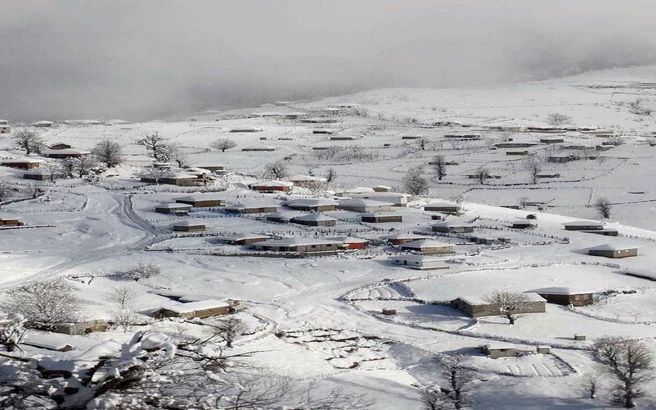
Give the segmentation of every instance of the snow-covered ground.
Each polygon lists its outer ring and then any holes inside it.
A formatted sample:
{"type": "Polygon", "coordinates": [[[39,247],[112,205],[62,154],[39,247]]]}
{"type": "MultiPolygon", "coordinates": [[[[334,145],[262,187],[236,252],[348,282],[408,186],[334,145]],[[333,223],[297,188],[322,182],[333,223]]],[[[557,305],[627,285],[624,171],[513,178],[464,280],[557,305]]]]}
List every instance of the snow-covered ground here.
{"type": "MultiPolygon", "coordinates": [[[[656,281],[625,274],[631,271],[656,278],[656,189],[654,185],[656,147],[648,144],[656,125],[653,116],[632,114],[631,105],[638,97],[652,104],[656,99],[656,67],[638,67],[533,83],[491,88],[446,90],[379,90],[317,101],[292,103],[288,109],[334,122],[308,123],[297,119],[251,116],[262,111],[285,111],[280,107],[263,107],[220,113],[201,113],[186,120],[104,124],[58,124],[42,133],[46,143],[64,142],[87,151],[104,138],[122,144],[126,163],[104,173],[93,185],[74,178],[51,183],[24,181],[21,171],[0,166],[0,181],[18,189],[0,209],[2,215],[19,216],[26,224],[18,229],[0,228],[0,287],[3,291],[35,279],[63,276],[75,287],[86,319],[112,318],[111,290],[127,284],[137,293],[134,309],[148,328],[170,335],[201,333],[202,326],[176,320],[154,321],[142,314],[171,302],[171,296],[191,300],[239,298],[246,309],[237,314],[248,327],[236,344],[258,353],[249,360],[272,373],[304,380],[315,378],[371,396],[377,408],[422,408],[419,387],[438,382],[435,355],[459,352],[470,355],[469,363],[483,375],[471,389],[477,409],[593,408],[605,405],[584,399],[580,386],[596,366],[589,349],[592,339],[607,335],[628,336],[651,341],[656,337],[656,281]],[[156,213],[153,208],[195,191],[209,192],[228,203],[258,201],[283,206],[286,198],[316,196],[331,197],[341,189],[387,185],[402,193],[407,169],[423,165],[430,191],[392,212],[403,216],[403,222],[361,223],[357,212],[325,211],[337,220],[336,226],[316,227],[267,221],[261,214],[235,216],[218,209],[193,209],[187,217],[156,213]],[[455,254],[440,256],[449,269],[420,271],[391,265],[386,258],[401,251],[380,239],[390,233],[430,232],[434,220],[421,207],[432,199],[450,199],[460,195],[465,214],[447,220],[475,223],[481,236],[510,238],[506,245],[476,245],[463,236],[438,236],[434,239],[455,244],[455,254]],[[496,290],[525,291],[556,286],[584,288],[597,293],[594,305],[572,308],[549,304],[545,313],[522,315],[513,327],[497,316],[472,320],[453,308],[423,302],[446,302],[461,296],[482,297],[496,290]],[[541,173],[560,173],[560,178],[532,180],[525,158],[492,147],[499,142],[536,142],[545,137],[564,137],[564,144],[539,144],[525,149],[544,156],[566,152],[560,145],[600,145],[609,139],[575,131],[554,134],[499,130],[496,126],[547,126],[547,114],[558,112],[572,117],[568,127],[595,127],[613,131],[624,143],[592,158],[562,164],[544,163],[541,173]],[[152,160],[136,140],[154,131],[181,147],[189,165],[222,164],[229,173],[202,187],[143,184],[133,175],[152,160]],[[220,238],[238,234],[260,234],[305,239],[352,236],[372,241],[367,248],[327,256],[296,258],[265,257],[248,247],[223,243],[220,238]],[[284,160],[289,174],[326,175],[332,168],[338,177],[324,190],[294,188],[290,194],[261,194],[248,189],[248,184],[259,180],[267,163],[284,160]],[[562,222],[600,218],[593,205],[598,198],[607,198],[613,206],[605,227],[619,230],[619,238],[563,230],[562,222]],[[525,346],[552,345],[552,354],[496,359],[481,356],[478,346],[503,341],[525,346]],[[607,243],[629,244],[640,248],[638,257],[611,260],[587,255],[586,249],[607,243]],[[129,282],[114,275],[140,263],[160,265],[160,275],[129,282]],[[438,154],[457,164],[447,166],[447,175],[439,181],[428,163],[438,154]],[[196,233],[172,232],[171,224],[181,221],[201,221],[207,230],[196,233]],[[523,231],[508,228],[511,221],[535,213],[537,228],[523,231]],[[223,153],[209,147],[214,138],[232,138],[238,146],[223,153]],[[467,177],[483,167],[498,178],[483,183],[467,177]],[[453,141],[443,137],[447,134],[479,134],[480,141],[453,141]],[[33,184],[41,185],[45,193],[33,199],[20,197],[33,184]],[[330,140],[330,134],[312,133],[320,128],[334,130],[336,134],[354,136],[353,140],[330,140]],[[266,153],[240,150],[264,145],[276,148],[266,153]],[[505,208],[528,201],[542,203],[523,209],[505,208]],[[425,141],[425,150],[416,141],[400,137],[419,134],[425,141]],[[316,147],[337,147],[343,150],[329,156],[316,147]],[[243,127],[261,128],[260,132],[230,132],[243,127]],[[573,341],[573,334],[586,334],[588,342],[573,341]],[[351,107],[328,113],[323,109],[341,105],[351,107]],[[395,309],[397,315],[381,315],[382,308],[395,309]]],[[[115,330],[83,336],[49,335],[51,343],[67,342],[74,350],[54,353],[39,347],[26,347],[26,352],[74,360],[84,351],[107,341],[126,342],[125,333],[115,330]]],[[[24,157],[8,137],[0,137],[0,159],[24,157]]],[[[308,213],[281,208],[282,214],[289,217],[308,213]]],[[[656,406],[655,397],[642,399],[643,407],[656,406]]],[[[45,335],[31,331],[27,338],[44,339],[45,335]]]]}

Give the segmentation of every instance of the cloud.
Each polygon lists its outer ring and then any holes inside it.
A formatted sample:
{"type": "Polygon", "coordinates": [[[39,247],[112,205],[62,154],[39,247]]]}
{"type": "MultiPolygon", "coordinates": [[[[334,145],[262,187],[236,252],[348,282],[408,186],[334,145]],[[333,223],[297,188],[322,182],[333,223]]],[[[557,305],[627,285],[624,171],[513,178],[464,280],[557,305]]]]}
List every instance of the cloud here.
{"type": "Polygon", "coordinates": [[[176,115],[203,109],[255,104],[269,100],[331,95],[372,88],[401,86],[450,87],[520,81],[574,73],[584,70],[650,63],[656,59],[652,23],[656,17],[656,10],[651,0],[549,0],[498,0],[493,2],[466,0],[316,0],[250,0],[230,1],[216,0],[64,1],[3,0],[3,7],[10,12],[0,14],[0,116],[15,120],[42,118],[118,117],[138,119],[176,115]]]}

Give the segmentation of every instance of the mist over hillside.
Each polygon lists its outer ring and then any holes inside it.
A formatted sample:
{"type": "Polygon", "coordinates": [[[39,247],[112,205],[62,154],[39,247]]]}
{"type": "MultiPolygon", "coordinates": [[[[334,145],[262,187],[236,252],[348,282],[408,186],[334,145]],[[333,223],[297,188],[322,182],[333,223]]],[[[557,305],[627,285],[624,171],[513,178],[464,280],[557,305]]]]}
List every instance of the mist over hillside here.
{"type": "Polygon", "coordinates": [[[492,2],[419,0],[403,2],[377,0],[312,2],[295,0],[226,2],[222,1],[131,1],[91,2],[77,0],[64,2],[11,0],[3,2],[5,11],[0,17],[0,74],[0,117],[20,120],[92,117],[139,119],[173,116],[205,109],[250,106],[270,100],[329,96],[382,87],[430,87],[441,88],[495,84],[547,78],[597,69],[645,64],[656,60],[652,26],[656,13],[651,1],[563,0],[545,2],[508,0],[492,2]]]}

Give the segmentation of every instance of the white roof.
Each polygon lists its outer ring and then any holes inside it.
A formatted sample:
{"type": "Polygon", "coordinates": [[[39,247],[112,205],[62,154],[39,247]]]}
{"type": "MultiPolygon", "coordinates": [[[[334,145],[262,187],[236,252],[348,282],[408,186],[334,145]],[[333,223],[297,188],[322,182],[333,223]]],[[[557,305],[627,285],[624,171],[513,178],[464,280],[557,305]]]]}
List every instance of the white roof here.
{"type": "Polygon", "coordinates": [[[341,191],[343,193],[349,194],[356,193],[369,193],[376,192],[372,189],[374,188],[364,187],[356,187],[352,188],[341,191]]]}
{"type": "Polygon", "coordinates": [[[435,224],[433,224],[433,226],[442,227],[452,227],[450,228],[457,227],[474,227],[477,225],[472,224],[455,222],[453,221],[442,221],[444,222],[439,222],[435,224]]]}
{"type": "Polygon", "coordinates": [[[605,224],[602,222],[596,221],[592,221],[580,220],[578,221],[574,221],[563,223],[564,226],[602,226],[605,224]]]}
{"type": "Polygon", "coordinates": [[[202,194],[192,194],[187,196],[176,198],[174,199],[177,201],[181,200],[184,201],[192,201],[211,200],[215,200],[219,201],[224,199],[210,196],[206,196],[202,194]]]}
{"type": "Polygon", "coordinates": [[[510,223],[515,224],[522,224],[537,225],[537,223],[535,220],[525,219],[524,219],[519,218],[514,220],[510,223]]]}
{"type": "Polygon", "coordinates": [[[532,293],[542,294],[557,295],[571,295],[591,293],[599,292],[598,290],[594,290],[581,288],[563,287],[547,287],[529,291],[532,293]]]}
{"type": "Polygon", "coordinates": [[[323,177],[319,177],[306,175],[297,175],[287,178],[289,181],[296,182],[306,182],[310,181],[323,182],[327,182],[327,179],[323,177]]]}
{"type": "Polygon", "coordinates": [[[358,206],[373,207],[392,207],[394,204],[385,202],[379,201],[366,199],[356,198],[354,199],[345,199],[339,201],[339,206],[355,206],[360,207],[358,206]]]}
{"type": "Polygon", "coordinates": [[[226,207],[226,209],[235,209],[256,208],[278,208],[278,203],[265,202],[251,201],[241,202],[226,207]]]}
{"type": "Polygon", "coordinates": [[[427,255],[404,254],[400,255],[396,255],[389,258],[391,260],[396,259],[412,261],[423,262],[423,263],[430,262],[444,262],[444,260],[433,256],[427,255]]]}
{"type": "Polygon", "coordinates": [[[342,243],[342,241],[326,239],[306,238],[285,238],[281,239],[274,239],[261,242],[258,242],[257,245],[276,246],[282,246],[305,245],[310,245],[329,244],[342,243]]]}
{"type": "Polygon", "coordinates": [[[206,309],[210,309],[229,305],[229,303],[223,300],[213,299],[208,299],[194,302],[184,303],[176,303],[166,304],[160,307],[177,313],[187,313],[206,309]]]}
{"type": "Polygon", "coordinates": [[[194,226],[204,226],[206,225],[202,222],[198,221],[182,221],[180,222],[175,223],[171,226],[189,227],[194,226]]]}
{"type": "Polygon", "coordinates": [[[339,203],[336,201],[331,199],[313,198],[308,198],[306,199],[299,199],[289,200],[284,204],[289,207],[299,207],[320,206],[325,206],[336,205],[339,203]]]}
{"type": "Polygon", "coordinates": [[[187,209],[192,208],[192,205],[179,203],[167,203],[165,204],[160,204],[156,205],[156,208],[179,209],[187,209]]]}
{"type": "Polygon", "coordinates": [[[363,213],[360,215],[367,217],[379,217],[396,216],[400,216],[402,215],[391,212],[365,212],[367,213],[363,213]]]}
{"type": "Polygon", "coordinates": [[[438,200],[440,201],[435,201],[428,204],[424,205],[424,207],[461,207],[457,203],[448,201],[438,200]]]}
{"type": "Polygon", "coordinates": [[[376,197],[387,198],[406,198],[410,196],[410,195],[406,193],[390,192],[363,192],[359,193],[352,193],[352,197],[365,197],[372,198],[376,197]]]}
{"type": "MultiPolygon", "coordinates": [[[[457,298],[460,299],[472,305],[486,305],[490,303],[486,301],[486,295],[481,295],[473,296],[461,296],[457,298]]],[[[534,302],[546,302],[546,300],[537,293],[529,292],[524,293],[527,297],[529,301],[534,302]]]]}
{"type": "Polygon", "coordinates": [[[383,240],[384,239],[392,240],[397,239],[401,240],[406,239],[418,240],[419,239],[428,239],[431,237],[427,235],[422,235],[411,233],[396,233],[391,235],[383,236],[383,240]]]}
{"type": "Polygon", "coordinates": [[[247,233],[245,234],[239,234],[224,236],[221,238],[224,240],[233,241],[249,239],[267,239],[271,237],[269,235],[257,234],[253,234],[247,233]]]}
{"type": "Polygon", "coordinates": [[[74,148],[58,149],[56,149],[44,148],[41,152],[42,155],[59,154],[65,154],[72,155],[81,154],[79,155],[89,154],[90,152],[74,148]]]}
{"type": "Polygon", "coordinates": [[[306,221],[336,221],[336,219],[322,214],[320,213],[313,213],[309,214],[296,217],[293,218],[293,220],[306,221]]]}
{"type": "Polygon", "coordinates": [[[290,187],[294,185],[292,182],[273,180],[269,181],[263,181],[251,184],[250,185],[254,187],[262,187],[279,186],[290,187]]]}
{"type": "Polygon", "coordinates": [[[45,161],[41,159],[31,158],[15,158],[13,159],[4,159],[0,160],[0,163],[6,164],[19,163],[41,163],[45,162],[45,161]]]}
{"type": "Polygon", "coordinates": [[[370,242],[366,239],[352,237],[346,236],[336,236],[338,237],[333,237],[325,238],[329,240],[340,241],[346,243],[366,243],[370,242]]]}
{"type": "Polygon", "coordinates": [[[637,249],[638,247],[639,246],[624,244],[603,244],[598,246],[589,248],[589,250],[608,251],[613,251],[631,249],[637,249]]]}
{"type": "Polygon", "coordinates": [[[406,248],[416,248],[437,247],[454,247],[454,245],[450,243],[442,242],[429,239],[421,239],[413,241],[401,245],[401,247],[406,248]]]}

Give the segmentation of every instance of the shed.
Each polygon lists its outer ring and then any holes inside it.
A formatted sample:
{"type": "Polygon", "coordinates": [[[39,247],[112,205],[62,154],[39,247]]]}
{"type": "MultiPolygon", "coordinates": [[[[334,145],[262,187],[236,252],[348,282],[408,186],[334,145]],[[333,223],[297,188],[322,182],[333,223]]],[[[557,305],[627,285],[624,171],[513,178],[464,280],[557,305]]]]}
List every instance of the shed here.
{"type": "Polygon", "coordinates": [[[227,206],[224,208],[226,212],[231,213],[242,214],[267,213],[278,212],[279,206],[269,203],[246,202],[244,203],[238,203],[234,205],[227,206]]]}
{"type": "Polygon", "coordinates": [[[411,233],[394,233],[396,234],[388,235],[381,238],[388,240],[391,244],[395,245],[399,245],[414,241],[425,239],[430,239],[430,236],[411,233]]]}
{"type": "Polygon", "coordinates": [[[291,218],[291,222],[303,225],[312,226],[335,226],[337,221],[336,219],[319,213],[313,213],[305,215],[291,218]]]}
{"type": "Polygon", "coordinates": [[[174,199],[176,203],[186,204],[190,205],[194,207],[221,207],[225,205],[224,200],[219,198],[207,196],[199,195],[191,195],[183,197],[174,199]]]}
{"type": "MultiPolygon", "coordinates": [[[[450,303],[452,307],[461,311],[467,315],[474,318],[489,316],[496,316],[500,314],[499,306],[488,302],[483,296],[463,296],[455,299],[450,303]]],[[[542,313],[546,312],[546,299],[535,293],[526,293],[529,300],[522,308],[515,312],[516,314],[535,313],[542,313]]]]}
{"type": "Polygon", "coordinates": [[[438,212],[448,214],[456,214],[461,212],[461,206],[457,204],[452,202],[442,201],[437,201],[439,202],[434,202],[424,205],[424,211],[433,212],[438,212]]]}
{"type": "Polygon", "coordinates": [[[438,258],[424,255],[396,255],[388,258],[391,263],[411,269],[422,270],[427,270],[448,269],[449,267],[445,265],[443,260],[438,258]]]}
{"type": "Polygon", "coordinates": [[[454,222],[445,221],[441,222],[432,225],[432,229],[434,232],[447,233],[470,233],[474,232],[475,226],[471,224],[454,222]]]}
{"type": "Polygon", "coordinates": [[[170,203],[166,204],[160,204],[155,206],[155,212],[166,214],[183,215],[187,215],[192,206],[187,204],[175,203],[170,203]]]}
{"type": "Polygon", "coordinates": [[[549,287],[533,290],[531,292],[536,293],[545,298],[548,303],[563,305],[583,306],[593,304],[593,296],[595,292],[590,290],[565,287],[549,287]]]}
{"type": "Polygon", "coordinates": [[[157,319],[168,318],[172,317],[177,318],[189,319],[194,318],[205,318],[229,314],[234,312],[238,302],[233,300],[227,301],[212,299],[186,303],[170,303],[149,312],[149,316],[157,319]]]}
{"type": "Polygon", "coordinates": [[[200,222],[188,221],[183,221],[173,224],[172,227],[173,231],[178,232],[201,232],[206,230],[206,225],[200,222]]]}
{"type": "Polygon", "coordinates": [[[376,223],[401,222],[403,221],[402,215],[398,214],[390,213],[361,213],[361,222],[376,223]]]}
{"type": "Polygon", "coordinates": [[[271,181],[264,181],[252,184],[249,185],[249,188],[256,191],[264,193],[289,192],[292,188],[294,184],[292,182],[278,181],[273,180],[271,181]]]}
{"type": "Polygon", "coordinates": [[[44,160],[25,158],[23,159],[10,159],[0,160],[0,166],[10,167],[11,168],[27,170],[39,168],[43,164],[44,160]]]}
{"type": "Polygon", "coordinates": [[[422,239],[414,241],[405,243],[400,245],[401,249],[412,251],[419,252],[423,254],[448,254],[455,253],[454,245],[449,243],[441,242],[429,239],[422,239]]]}
{"type": "Polygon", "coordinates": [[[638,254],[638,248],[634,246],[629,245],[611,244],[605,244],[588,249],[588,254],[594,256],[598,256],[610,258],[621,258],[637,256],[638,254]]]}
{"type": "Polygon", "coordinates": [[[337,208],[350,211],[367,213],[370,212],[377,212],[392,211],[393,204],[388,202],[384,202],[359,198],[352,199],[348,199],[340,200],[337,208]]]}
{"type": "Polygon", "coordinates": [[[302,199],[288,200],[283,205],[291,209],[299,210],[304,211],[332,211],[336,210],[338,205],[337,201],[329,199],[317,198],[308,198],[306,199],[302,199]]]}

